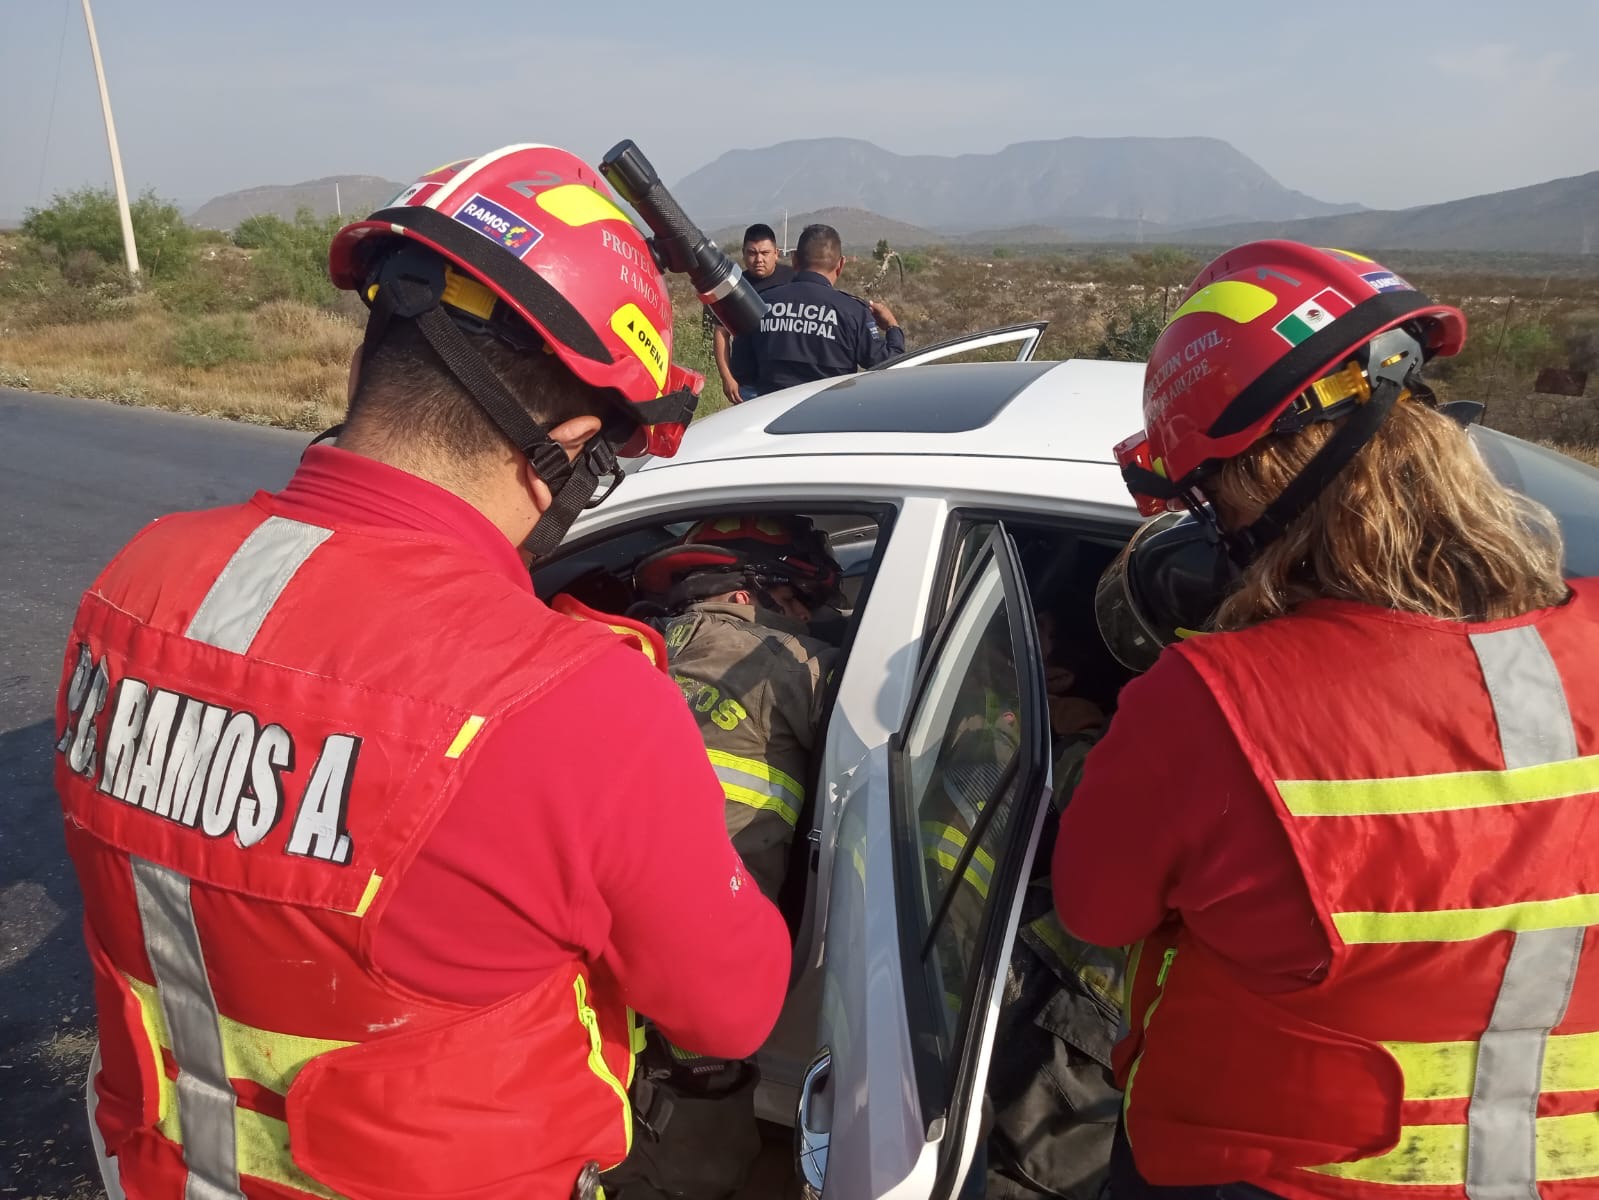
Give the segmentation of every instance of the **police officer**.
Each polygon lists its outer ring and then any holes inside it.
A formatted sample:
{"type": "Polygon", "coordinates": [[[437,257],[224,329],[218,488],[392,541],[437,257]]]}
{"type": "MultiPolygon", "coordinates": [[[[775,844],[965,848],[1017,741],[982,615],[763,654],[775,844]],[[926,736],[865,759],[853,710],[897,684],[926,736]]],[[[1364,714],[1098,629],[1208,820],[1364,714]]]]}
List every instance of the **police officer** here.
{"type": "MultiPolygon", "coordinates": [[[[821,533],[806,518],[730,515],[701,521],[678,543],[645,559],[634,571],[638,592],[665,612],[653,621],[664,634],[672,672],[699,724],[711,762],[724,788],[727,827],[751,877],[773,901],[782,886],[810,772],[809,765],[827,681],[838,653],[833,646],[807,632],[812,612],[835,597],[839,570],[821,533]]],[[[742,1187],[761,1145],[752,1107],[757,1076],[751,1064],[687,1054],[651,1029],[632,1094],[640,1135],[626,1164],[606,1179],[607,1190],[629,1200],[681,1195],[706,1200],[733,1195],[742,1187]]]]}
{"type": "Polygon", "coordinates": [[[851,373],[892,359],[905,353],[904,336],[892,311],[880,302],[866,302],[835,289],[845,263],[837,230],[828,225],[812,224],[801,233],[793,257],[796,274],[791,282],[764,292],[767,308],[759,332],[736,339],[731,358],[732,373],[739,386],[750,386],[760,394],[799,384],[851,373]]]}
{"type": "MultiPolygon", "coordinates": [[[[789,264],[781,261],[776,235],[769,225],[757,222],[746,229],[742,245],[743,276],[762,294],[792,281],[795,271],[789,264]]],[[[740,386],[732,375],[730,358],[732,337],[722,325],[711,316],[709,307],[704,310],[714,338],[714,357],[727,399],[733,405],[755,398],[757,392],[752,383],[740,386]]]]}

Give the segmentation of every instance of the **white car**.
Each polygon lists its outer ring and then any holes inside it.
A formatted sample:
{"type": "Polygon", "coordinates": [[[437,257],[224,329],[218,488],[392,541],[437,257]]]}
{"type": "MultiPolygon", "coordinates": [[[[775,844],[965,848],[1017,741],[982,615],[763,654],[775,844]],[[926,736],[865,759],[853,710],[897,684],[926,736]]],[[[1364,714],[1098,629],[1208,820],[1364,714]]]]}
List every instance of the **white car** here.
{"type": "MultiPolygon", "coordinates": [[[[953,1197],[973,1162],[1005,968],[1050,800],[1050,739],[1036,612],[1051,613],[1056,642],[1070,644],[1082,689],[1108,707],[1125,675],[1103,649],[1092,618],[1095,581],[1140,521],[1112,459],[1111,446],[1141,426],[1142,364],[1095,361],[1029,362],[1041,324],[962,339],[869,372],[768,395],[695,423],[675,458],[647,460],[574,527],[563,547],[533,573],[541,597],[566,591],[602,610],[622,612],[631,601],[631,565],[703,517],[725,512],[802,512],[830,531],[849,586],[843,662],[795,841],[785,908],[796,937],[792,988],[778,1026],[760,1054],[759,1115],[794,1126],[802,1176],[829,1200],[953,1197]],[[994,864],[978,935],[959,935],[949,926],[940,873],[925,869],[918,823],[961,686],[979,660],[991,678],[998,662],[1019,703],[1020,749],[987,795],[978,843],[994,864]],[[1019,361],[927,365],[929,360],[1007,342],[1020,343],[1019,361]]],[[[1501,478],[1553,507],[1566,530],[1573,574],[1599,574],[1599,472],[1560,455],[1478,428],[1478,445],[1501,478]]]]}

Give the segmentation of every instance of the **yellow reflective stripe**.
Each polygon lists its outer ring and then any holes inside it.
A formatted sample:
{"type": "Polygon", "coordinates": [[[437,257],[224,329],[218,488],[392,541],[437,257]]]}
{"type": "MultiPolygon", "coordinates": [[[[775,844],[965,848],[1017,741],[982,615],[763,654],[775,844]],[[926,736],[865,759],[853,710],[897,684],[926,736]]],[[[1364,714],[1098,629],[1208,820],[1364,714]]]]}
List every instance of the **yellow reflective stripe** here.
{"type": "Polygon", "coordinates": [[[176,1106],[177,1102],[175,1082],[167,1076],[161,1052],[163,1048],[170,1048],[171,1041],[156,987],[123,973],[123,977],[132,991],[139,1004],[141,1019],[155,1065],[158,1087],[158,1108],[157,1129],[162,1135],[175,1142],[181,1141],[181,1131],[178,1123],[176,1106]]]}
{"type": "Polygon", "coordinates": [[[774,785],[793,797],[796,804],[802,804],[805,797],[805,788],[790,775],[762,760],[735,755],[721,750],[707,749],[707,755],[713,766],[730,768],[756,777],[774,785]]]}
{"type": "Polygon", "coordinates": [[[1128,965],[1124,980],[1121,1009],[1129,1027],[1133,1018],[1132,1004],[1135,985],[1146,941],[1141,940],[1128,947],[1128,965]]]}
{"type": "Polygon", "coordinates": [[[1582,894],[1573,896],[1492,907],[1412,912],[1344,912],[1332,914],[1335,926],[1345,944],[1364,944],[1414,942],[1448,942],[1473,940],[1499,932],[1566,928],[1599,924],[1599,894],[1582,894]]]}
{"type": "MultiPolygon", "coordinates": [[[[1461,1099],[1471,1097],[1477,1069],[1478,1043],[1473,1040],[1435,1043],[1389,1042],[1383,1044],[1403,1068],[1406,1100],[1461,1099]]],[[[1552,1035],[1546,1041],[1540,1088],[1541,1093],[1599,1090],[1599,1033],[1552,1035]]]]}
{"type": "Polygon", "coordinates": [[[556,186],[537,193],[536,202],[540,208],[568,226],[580,226],[603,220],[616,220],[627,222],[628,218],[614,203],[593,188],[574,183],[556,186]]]}
{"type": "Polygon", "coordinates": [[[1276,306],[1277,298],[1270,290],[1250,282],[1238,280],[1224,280],[1209,285],[1193,295],[1173,313],[1168,323],[1196,313],[1208,313],[1224,317],[1240,324],[1249,324],[1276,306]]]}
{"type": "Polygon", "coordinates": [[[643,652],[653,665],[658,665],[654,643],[640,630],[629,625],[617,624],[607,624],[607,628],[631,642],[636,648],[643,652]]]}
{"type": "MultiPolygon", "coordinates": [[[[622,1121],[624,1125],[626,1153],[630,1153],[633,1135],[630,1105],[626,1088],[614,1075],[604,1057],[602,1036],[597,1015],[587,1001],[587,982],[581,973],[573,980],[579,1021],[587,1032],[589,1040],[588,1066],[595,1075],[609,1086],[616,1095],[620,1104],[622,1121]]],[[[617,1164],[602,1164],[602,1169],[607,1169],[617,1164]]],[[[629,1031],[629,1046],[634,1035],[629,1031]]]]}
{"type": "Polygon", "coordinates": [[[235,1124],[238,1168],[241,1174],[267,1180],[286,1187],[307,1192],[328,1200],[342,1200],[342,1194],[325,1187],[295,1165],[289,1149],[289,1130],[286,1122],[239,1106],[235,1111],[235,1124]]]}
{"type": "MultiPolygon", "coordinates": [[[[957,854],[964,850],[967,844],[967,837],[955,827],[931,821],[920,824],[925,836],[924,845],[931,846],[932,842],[945,839],[953,846],[957,854]]],[[[971,863],[980,867],[991,875],[995,867],[995,862],[991,854],[979,846],[972,855],[971,863]]]]}
{"type": "MultiPolygon", "coordinates": [[[[1164,951],[1162,962],[1157,971],[1154,995],[1144,1014],[1142,1030],[1146,1034],[1164,994],[1164,987],[1170,969],[1177,954],[1177,949],[1173,947],[1164,951]]],[[[1131,1108],[1134,1084],[1142,1059],[1142,1051],[1130,1066],[1124,1092],[1122,1111],[1124,1123],[1130,1124],[1131,1108]]],[[[1133,974],[1130,970],[1128,987],[1129,1007],[1133,988],[1133,974]]],[[[1139,942],[1137,950],[1138,959],[1142,957],[1143,943],[1139,942]]]]}
{"type": "MultiPolygon", "coordinates": [[[[955,827],[932,822],[921,822],[924,853],[946,871],[953,873],[967,845],[967,838],[955,827]]],[[[995,865],[993,857],[979,846],[968,860],[964,875],[966,882],[986,901],[995,865]]]]}
{"type": "Polygon", "coordinates": [[[471,715],[462,725],[445,754],[447,759],[457,759],[465,752],[485,724],[486,717],[479,715],[471,715]]]}
{"type": "Polygon", "coordinates": [[[790,827],[797,827],[799,809],[804,803],[804,789],[791,776],[763,761],[707,748],[707,756],[721,781],[725,798],[729,801],[759,810],[777,812],[790,827]]]}
{"type": "Polygon", "coordinates": [[[375,898],[383,882],[383,877],[374,871],[370,877],[366,888],[355,910],[350,914],[359,917],[365,916],[375,898]]]}
{"type": "Polygon", "coordinates": [[[355,1044],[344,1041],[312,1038],[270,1031],[245,1025],[223,1016],[219,1018],[224,1061],[230,1078],[247,1079],[284,1096],[299,1072],[312,1059],[319,1055],[355,1044]]]}
{"type": "Polygon", "coordinates": [[[790,827],[797,827],[798,811],[781,798],[738,785],[723,781],[722,788],[724,796],[727,801],[760,810],[777,812],[790,827]]]}
{"type": "Polygon", "coordinates": [[[1388,815],[1461,810],[1563,799],[1599,791],[1599,755],[1499,771],[1474,771],[1382,779],[1330,781],[1278,781],[1277,786],[1290,813],[1298,817],[1388,815]]]}
{"type": "MultiPolygon", "coordinates": [[[[249,1079],[283,1096],[304,1065],[315,1055],[353,1043],[300,1037],[260,1030],[221,1016],[220,1027],[224,1060],[230,1078],[249,1079]]],[[[295,1165],[290,1154],[287,1123],[241,1106],[234,1106],[239,1172],[333,1200],[340,1200],[340,1195],[315,1181],[295,1165]]],[[[138,1003],[154,1057],[159,1091],[157,1130],[171,1142],[183,1143],[176,1085],[167,1075],[161,1051],[172,1049],[156,986],[125,975],[138,1003]]]]}
{"type": "MultiPolygon", "coordinates": [[[[1396,1184],[1459,1186],[1465,1184],[1467,1167],[1467,1126],[1463,1124],[1404,1126],[1396,1149],[1375,1158],[1310,1168],[1314,1173],[1366,1182],[1396,1184]]],[[[1599,1178],[1599,1113],[1590,1112],[1567,1116],[1537,1118],[1536,1123],[1536,1179],[1540,1181],[1599,1178]]]]}
{"type": "MultiPolygon", "coordinates": [[[[963,876],[982,899],[986,900],[988,893],[988,881],[982,877],[969,865],[963,876]]],[[[942,849],[936,849],[932,855],[937,864],[945,870],[950,872],[954,871],[959,860],[957,855],[953,855],[942,849]]]]}

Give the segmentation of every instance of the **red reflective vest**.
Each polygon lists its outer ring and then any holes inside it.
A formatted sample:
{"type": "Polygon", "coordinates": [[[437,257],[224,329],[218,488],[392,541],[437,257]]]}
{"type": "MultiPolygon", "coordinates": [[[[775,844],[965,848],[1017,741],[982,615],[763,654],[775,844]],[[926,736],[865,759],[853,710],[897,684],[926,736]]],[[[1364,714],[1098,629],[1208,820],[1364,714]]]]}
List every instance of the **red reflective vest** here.
{"type": "Polygon", "coordinates": [[[274,515],[267,495],[243,506],[164,518],[136,537],[84,596],[73,627],[58,710],[57,783],[66,813],[67,841],[83,888],[101,1041],[96,1120],[129,1197],[432,1197],[565,1199],[587,1160],[608,1167],[625,1157],[630,1138],[631,1021],[613,981],[575,961],[528,992],[481,1009],[417,993],[387,978],[372,958],[377,926],[417,851],[448,807],[482,734],[615,642],[603,625],[558,615],[450,540],[406,531],[314,526],[274,515]]]}
{"type": "Polygon", "coordinates": [[[1177,647],[1208,683],[1285,829],[1333,952],[1325,979],[1298,992],[1265,995],[1243,988],[1227,964],[1179,928],[1146,941],[1134,966],[1128,1013],[1133,1032],[1118,1052],[1129,1138],[1139,1170],[1151,1184],[1252,1183],[1286,1197],[1564,1200],[1599,1189],[1599,678],[1599,581],[1580,582],[1569,604],[1511,621],[1466,626],[1327,601],[1245,631],[1190,640],[1177,647]]]}

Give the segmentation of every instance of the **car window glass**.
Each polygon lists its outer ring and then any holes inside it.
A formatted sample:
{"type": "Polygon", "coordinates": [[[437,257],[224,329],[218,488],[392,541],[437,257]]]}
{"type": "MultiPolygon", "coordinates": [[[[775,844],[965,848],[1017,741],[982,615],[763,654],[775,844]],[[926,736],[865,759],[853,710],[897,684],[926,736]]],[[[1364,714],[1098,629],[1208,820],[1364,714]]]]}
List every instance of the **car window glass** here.
{"type": "Polygon", "coordinates": [[[900,837],[897,852],[915,858],[905,876],[917,880],[909,910],[900,922],[908,958],[919,977],[907,980],[907,987],[924,986],[933,1027],[922,1031],[923,1069],[939,1075],[924,1092],[948,1096],[969,984],[981,950],[981,936],[996,864],[1004,853],[1016,808],[1015,772],[1009,770],[1022,742],[1020,685],[1013,647],[1017,640],[997,558],[990,542],[971,569],[936,656],[929,666],[904,735],[895,806],[898,827],[915,835],[900,837]]]}
{"type": "Polygon", "coordinates": [[[1599,472],[1563,454],[1474,425],[1470,431],[1487,464],[1502,483],[1547,507],[1559,521],[1566,548],[1565,570],[1570,577],[1581,578],[1599,575],[1599,472]]]}

